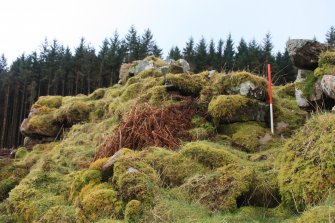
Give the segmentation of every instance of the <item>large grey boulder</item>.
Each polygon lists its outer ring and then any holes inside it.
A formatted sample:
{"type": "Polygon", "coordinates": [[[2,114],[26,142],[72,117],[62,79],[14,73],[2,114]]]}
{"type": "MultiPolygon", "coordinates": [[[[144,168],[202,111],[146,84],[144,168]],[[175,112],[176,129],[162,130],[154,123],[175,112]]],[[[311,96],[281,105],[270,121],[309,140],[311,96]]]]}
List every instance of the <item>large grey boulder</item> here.
{"type": "Polygon", "coordinates": [[[329,45],[320,43],[316,41],[312,40],[300,39],[292,39],[287,42],[287,49],[291,59],[294,65],[300,69],[313,70],[317,68],[318,66],[318,59],[321,52],[328,50],[335,50],[334,47],[330,47],[329,45]]]}
{"type": "Polygon", "coordinates": [[[321,87],[324,94],[333,99],[335,99],[335,76],[331,75],[324,75],[321,80],[321,87]]]}
{"type": "Polygon", "coordinates": [[[184,59],[180,59],[178,60],[177,60],[176,64],[182,67],[183,71],[184,72],[188,72],[190,70],[190,66],[188,62],[184,59]]]}

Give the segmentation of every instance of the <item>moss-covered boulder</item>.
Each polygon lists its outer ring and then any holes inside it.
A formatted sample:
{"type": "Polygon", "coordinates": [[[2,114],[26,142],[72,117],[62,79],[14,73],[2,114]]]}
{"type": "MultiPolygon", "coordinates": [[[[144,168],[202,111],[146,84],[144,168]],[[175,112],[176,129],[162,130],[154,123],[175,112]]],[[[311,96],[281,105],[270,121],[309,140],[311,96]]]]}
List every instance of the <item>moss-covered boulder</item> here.
{"type": "Polygon", "coordinates": [[[263,145],[267,143],[269,143],[263,140],[266,133],[269,133],[269,131],[265,129],[262,125],[256,122],[243,122],[241,123],[236,123],[225,125],[222,127],[224,132],[230,136],[231,136],[232,142],[233,144],[242,150],[248,152],[256,152],[261,150],[263,145]]]}
{"type": "Polygon", "coordinates": [[[120,217],[123,209],[122,202],[118,200],[117,192],[113,188],[110,184],[106,183],[98,184],[91,183],[82,188],[79,195],[78,205],[80,208],[79,217],[82,219],[86,219],[89,221],[95,221],[99,219],[102,219],[107,217],[115,219],[120,217]]]}
{"type": "Polygon", "coordinates": [[[202,88],[201,82],[195,80],[190,74],[185,73],[183,74],[170,74],[166,75],[166,83],[168,91],[178,91],[183,95],[192,95],[197,96],[199,95],[202,88]]]}
{"type": "Polygon", "coordinates": [[[328,206],[324,205],[322,206],[317,206],[310,209],[304,212],[301,216],[296,219],[287,221],[286,223],[326,223],[335,222],[335,207],[333,206],[328,206]]]}
{"type": "Polygon", "coordinates": [[[278,160],[279,172],[279,176],[278,177],[281,195],[284,203],[300,211],[305,209],[306,206],[318,204],[328,193],[330,189],[334,189],[335,181],[334,154],[335,115],[335,114],[321,114],[313,117],[288,141],[282,151],[278,160]]]}
{"type": "Polygon", "coordinates": [[[54,114],[56,109],[47,107],[45,106],[36,106],[31,109],[31,110],[28,118],[24,119],[20,127],[20,130],[23,135],[34,138],[39,137],[55,137],[58,133],[61,127],[61,124],[57,122],[54,118],[54,114]]]}
{"type": "Polygon", "coordinates": [[[191,200],[195,200],[199,202],[208,208],[212,211],[230,211],[235,210],[238,206],[238,201],[242,195],[249,191],[251,183],[254,177],[254,170],[250,168],[240,166],[235,164],[231,164],[224,167],[217,169],[216,171],[206,175],[198,175],[194,177],[189,179],[182,187],[188,194],[191,200]]]}
{"type": "Polygon", "coordinates": [[[76,217],[76,209],[72,206],[61,205],[59,206],[55,206],[49,209],[37,222],[38,223],[63,223],[65,222],[70,223],[74,223],[78,222],[78,219],[76,217]]]}
{"type": "Polygon", "coordinates": [[[143,208],[141,202],[137,200],[131,200],[131,201],[127,203],[125,210],[125,221],[129,223],[137,223],[141,221],[141,219],[143,212],[143,208]]]}
{"type": "Polygon", "coordinates": [[[266,122],[266,117],[268,106],[254,99],[251,99],[245,96],[237,95],[219,95],[221,96],[214,97],[211,101],[208,106],[208,113],[212,116],[216,123],[231,123],[236,122],[255,121],[266,122]]]}
{"type": "Polygon", "coordinates": [[[323,52],[319,55],[318,66],[319,67],[314,70],[314,75],[317,77],[321,77],[324,75],[335,75],[335,52],[328,51],[324,51],[326,52],[323,52]]]}
{"type": "Polygon", "coordinates": [[[114,165],[114,169],[113,176],[111,180],[113,184],[119,193],[122,198],[123,202],[128,202],[132,200],[138,200],[142,202],[144,206],[149,206],[152,204],[160,182],[159,177],[155,170],[148,164],[144,161],[142,157],[136,152],[132,153],[126,154],[117,160],[114,165]]]}
{"type": "Polygon", "coordinates": [[[145,160],[157,171],[164,186],[171,187],[179,186],[184,183],[185,179],[195,175],[197,173],[204,173],[206,168],[195,161],[182,155],[181,153],[171,151],[161,148],[154,147],[149,149],[146,153],[145,160]]]}
{"type": "Polygon", "coordinates": [[[243,163],[243,160],[232,152],[230,148],[226,146],[224,146],[206,141],[200,141],[196,142],[191,142],[186,144],[182,147],[180,152],[186,157],[190,158],[209,168],[214,169],[225,165],[237,163],[243,163]]]}
{"type": "Polygon", "coordinates": [[[72,125],[80,122],[85,121],[89,118],[89,114],[92,110],[93,106],[86,102],[80,101],[75,101],[64,105],[56,111],[55,112],[53,119],[60,123],[64,123],[69,126],[73,126],[72,125]]]}

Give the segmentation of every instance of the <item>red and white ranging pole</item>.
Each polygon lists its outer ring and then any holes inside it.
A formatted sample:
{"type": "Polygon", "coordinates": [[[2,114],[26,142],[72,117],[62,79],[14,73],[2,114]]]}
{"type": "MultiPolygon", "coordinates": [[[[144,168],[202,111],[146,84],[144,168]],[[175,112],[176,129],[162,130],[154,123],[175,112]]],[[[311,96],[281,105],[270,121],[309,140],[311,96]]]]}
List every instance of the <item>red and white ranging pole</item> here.
{"type": "Polygon", "coordinates": [[[268,64],[268,80],[269,96],[270,109],[271,129],[271,133],[274,134],[273,117],[273,113],[272,96],[272,83],[271,70],[271,66],[272,65],[268,64]]]}

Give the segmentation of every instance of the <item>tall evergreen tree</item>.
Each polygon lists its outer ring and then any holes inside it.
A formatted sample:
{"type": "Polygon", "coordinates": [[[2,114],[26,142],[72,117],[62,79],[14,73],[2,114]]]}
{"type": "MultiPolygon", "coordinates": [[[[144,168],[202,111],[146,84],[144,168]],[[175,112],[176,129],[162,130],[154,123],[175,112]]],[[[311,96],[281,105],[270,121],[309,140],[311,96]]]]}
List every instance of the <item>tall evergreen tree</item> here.
{"type": "Polygon", "coordinates": [[[236,69],[239,70],[248,70],[249,58],[248,50],[248,46],[246,42],[242,37],[237,48],[236,59],[235,57],[236,63],[236,69]]]}
{"type": "Polygon", "coordinates": [[[331,26],[329,30],[326,34],[326,42],[327,44],[335,46],[335,27],[333,26],[331,26]]]}
{"type": "Polygon", "coordinates": [[[224,48],[223,50],[224,41],[221,39],[220,38],[217,44],[217,47],[215,59],[215,64],[214,68],[219,71],[222,71],[223,69],[224,63],[223,56],[223,52],[224,48]]]}
{"type": "Polygon", "coordinates": [[[208,59],[207,61],[208,56],[207,51],[207,47],[206,40],[202,37],[196,47],[195,56],[196,61],[195,68],[194,72],[199,72],[204,70],[207,68],[208,64],[208,59]]]}
{"type": "Polygon", "coordinates": [[[193,37],[190,37],[188,41],[187,40],[185,48],[183,48],[183,58],[188,61],[189,65],[190,63],[191,70],[195,69],[193,68],[195,63],[195,52],[194,41],[193,37]]]}
{"type": "Polygon", "coordinates": [[[208,65],[210,69],[215,69],[216,61],[216,53],[215,44],[212,38],[209,45],[208,56],[208,65]]]}
{"type": "Polygon", "coordinates": [[[234,44],[230,33],[227,38],[226,43],[224,50],[223,56],[224,62],[224,70],[227,72],[232,71],[234,68],[234,54],[235,56],[234,48],[234,44]]]}
{"type": "Polygon", "coordinates": [[[140,58],[140,38],[137,34],[137,31],[134,26],[131,26],[125,38],[125,42],[127,47],[127,56],[126,60],[127,62],[131,62],[140,58]]]}
{"type": "Polygon", "coordinates": [[[163,49],[161,48],[155,43],[152,48],[151,53],[153,55],[157,57],[162,57],[163,53],[163,49]]]}
{"type": "Polygon", "coordinates": [[[247,69],[248,70],[256,74],[261,74],[261,59],[260,61],[261,55],[261,49],[259,45],[254,38],[253,40],[249,42],[248,47],[249,59],[249,63],[247,69]]]}
{"type": "Polygon", "coordinates": [[[7,59],[6,59],[4,54],[2,54],[0,58],[0,74],[7,71],[8,67],[7,66],[7,59]]]}
{"type": "Polygon", "coordinates": [[[152,54],[155,43],[153,40],[153,35],[150,29],[146,29],[144,33],[141,38],[140,43],[140,48],[139,59],[142,59],[151,54],[152,54]]]}
{"type": "Polygon", "coordinates": [[[272,38],[270,33],[267,33],[264,38],[263,40],[262,51],[262,58],[265,63],[268,63],[273,62],[272,50],[273,50],[272,38]]]}
{"type": "Polygon", "coordinates": [[[174,46],[176,47],[172,47],[169,52],[167,58],[170,59],[178,60],[179,59],[182,57],[180,49],[179,50],[178,46],[174,46]]]}

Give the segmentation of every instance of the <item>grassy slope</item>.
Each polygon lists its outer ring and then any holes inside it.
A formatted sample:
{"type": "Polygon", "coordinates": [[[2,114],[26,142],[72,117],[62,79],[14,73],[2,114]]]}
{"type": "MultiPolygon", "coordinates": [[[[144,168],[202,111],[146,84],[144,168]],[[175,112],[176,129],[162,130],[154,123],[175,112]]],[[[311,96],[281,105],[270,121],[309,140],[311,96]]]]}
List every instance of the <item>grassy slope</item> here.
{"type": "MultiPolygon", "coordinates": [[[[100,89],[88,96],[62,98],[60,106],[58,97],[49,101],[45,98],[34,105],[45,107],[50,117],[75,123],[66,133],[61,141],[35,146],[33,151],[10,162],[7,166],[13,169],[7,175],[0,175],[0,189],[6,188],[5,179],[14,176],[16,181],[11,187],[17,186],[9,192],[9,197],[0,204],[0,222],[120,222],[124,221],[135,222],[140,219],[144,222],[282,222],[288,219],[292,221],[302,222],[315,212],[325,214],[327,210],[307,209],[306,215],[296,219],[290,209],[282,205],[278,191],[277,174],[279,166],[275,161],[287,139],[282,137],[288,136],[303,123],[305,113],[295,106],[290,88],[278,88],[275,95],[278,106],[275,115],[277,123],[285,121],[290,125],[266,144],[250,143],[250,137],[261,137],[268,131],[263,123],[245,123],[245,128],[239,126],[235,127],[227,124],[219,124],[208,117],[199,122],[199,116],[195,117],[194,122],[197,138],[201,129],[202,138],[208,141],[184,142],[177,151],[169,151],[163,148],[155,148],[126,154],[114,169],[114,176],[106,183],[101,181],[100,167],[106,160],[97,161],[93,164],[95,154],[100,145],[113,131],[119,122],[136,103],[147,102],[153,106],[169,105],[179,102],[163,88],[163,77],[152,77],[150,73],[145,72],[128,80],[124,86],[116,86],[106,89],[100,89]],[[123,170],[134,166],[141,172],[141,177],[133,178],[122,174],[123,170]],[[140,211],[136,212],[131,208],[130,200],[140,200],[140,211]],[[254,132],[241,131],[256,125],[259,135],[254,132]],[[218,194],[222,197],[228,196],[229,202],[225,199],[215,199],[218,194]],[[136,182],[136,189],[128,183],[136,182]],[[226,182],[232,182],[226,187],[222,187],[226,182]],[[21,169],[28,170],[19,174],[21,169]],[[146,196],[140,197],[141,192],[146,196]]],[[[226,94],[228,80],[223,74],[219,74],[209,82],[203,73],[196,75],[168,75],[169,81],[174,83],[180,91],[200,98],[199,105],[207,107],[212,98],[221,94],[226,94]],[[195,81],[188,81],[191,76],[195,81]]],[[[243,73],[240,77],[234,73],[234,86],[242,79],[248,78],[248,74],[243,73]]],[[[258,78],[250,81],[263,81],[258,78]]],[[[332,202],[326,204],[334,207],[332,202]]],[[[33,124],[38,128],[38,122],[33,124]]]]}

